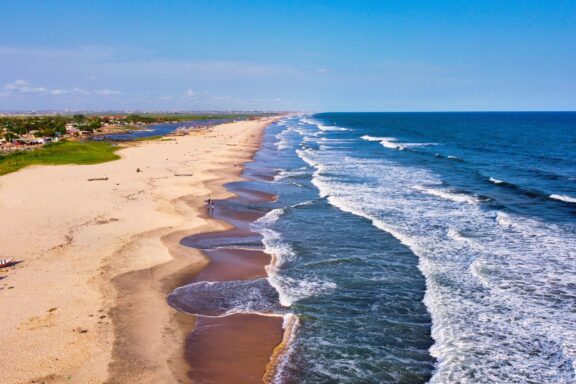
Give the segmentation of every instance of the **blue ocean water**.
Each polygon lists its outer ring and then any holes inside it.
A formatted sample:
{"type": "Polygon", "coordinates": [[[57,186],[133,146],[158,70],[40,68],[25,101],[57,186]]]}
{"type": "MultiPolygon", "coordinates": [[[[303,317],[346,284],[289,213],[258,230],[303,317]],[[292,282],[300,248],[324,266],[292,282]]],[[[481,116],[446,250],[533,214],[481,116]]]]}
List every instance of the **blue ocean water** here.
{"type": "Polygon", "coordinates": [[[268,128],[263,146],[246,172],[257,172],[262,165],[279,172],[266,188],[279,195],[268,214],[253,224],[253,230],[263,235],[265,248],[276,260],[268,269],[270,282],[279,292],[281,304],[300,319],[288,352],[281,362],[276,381],[286,383],[451,383],[455,382],[514,383],[574,383],[576,374],[576,113],[331,113],[287,118],[268,128]]]}

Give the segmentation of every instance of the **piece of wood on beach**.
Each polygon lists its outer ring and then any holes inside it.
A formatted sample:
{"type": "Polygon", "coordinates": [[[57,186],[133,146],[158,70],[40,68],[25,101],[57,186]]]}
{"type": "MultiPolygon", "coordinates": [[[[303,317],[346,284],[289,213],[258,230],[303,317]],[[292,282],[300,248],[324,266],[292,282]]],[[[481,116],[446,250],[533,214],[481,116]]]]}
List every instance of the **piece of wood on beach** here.
{"type": "Polygon", "coordinates": [[[107,181],[108,179],[108,177],[101,177],[97,178],[89,178],[88,181],[107,181]]]}
{"type": "Polygon", "coordinates": [[[14,259],[14,257],[9,257],[11,258],[4,259],[0,259],[0,268],[2,267],[6,267],[12,264],[14,259]]]}
{"type": "Polygon", "coordinates": [[[195,174],[191,173],[175,173],[174,176],[181,177],[188,176],[192,176],[195,174]]]}

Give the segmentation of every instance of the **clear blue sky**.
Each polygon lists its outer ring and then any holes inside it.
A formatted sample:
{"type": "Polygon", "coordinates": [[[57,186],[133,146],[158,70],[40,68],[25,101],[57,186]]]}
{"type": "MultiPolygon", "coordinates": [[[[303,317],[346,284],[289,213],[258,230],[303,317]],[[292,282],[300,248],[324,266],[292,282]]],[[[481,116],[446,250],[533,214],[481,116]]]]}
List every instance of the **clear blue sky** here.
{"type": "Polygon", "coordinates": [[[435,1],[419,0],[279,1],[207,0],[123,1],[3,0],[0,4],[0,110],[25,109],[165,109],[186,110],[209,109],[276,109],[322,111],[532,110],[576,110],[576,0],[553,0],[469,0],[435,1]]]}

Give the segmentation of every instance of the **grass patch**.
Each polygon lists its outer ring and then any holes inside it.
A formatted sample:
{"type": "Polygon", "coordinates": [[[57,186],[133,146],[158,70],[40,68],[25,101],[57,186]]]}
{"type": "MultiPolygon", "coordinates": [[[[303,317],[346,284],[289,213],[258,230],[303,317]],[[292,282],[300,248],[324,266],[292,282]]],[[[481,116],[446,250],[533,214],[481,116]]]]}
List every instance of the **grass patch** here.
{"type": "Polygon", "coordinates": [[[83,165],[88,164],[95,164],[119,159],[119,156],[115,153],[120,147],[104,142],[100,142],[90,141],[88,142],[62,142],[50,144],[35,150],[18,152],[0,156],[0,176],[9,173],[13,172],[30,165],[52,165],[75,164],[83,165]]]}

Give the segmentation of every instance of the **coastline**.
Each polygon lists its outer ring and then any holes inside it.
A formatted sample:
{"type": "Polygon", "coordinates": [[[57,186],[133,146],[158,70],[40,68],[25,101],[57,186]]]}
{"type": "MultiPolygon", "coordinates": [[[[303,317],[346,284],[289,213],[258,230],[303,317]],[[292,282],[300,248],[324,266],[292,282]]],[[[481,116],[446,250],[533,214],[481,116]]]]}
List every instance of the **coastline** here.
{"type": "MultiPolygon", "coordinates": [[[[251,310],[237,312],[234,307],[232,314],[220,305],[244,299],[235,296],[243,288],[238,285],[247,284],[257,290],[268,287],[279,302],[275,289],[267,283],[267,268],[273,261],[272,256],[259,249],[231,246],[226,244],[248,241],[260,241],[260,236],[251,231],[250,225],[266,213],[242,208],[244,204],[274,201],[276,196],[233,183],[227,183],[225,188],[235,195],[224,200],[216,200],[212,219],[222,224],[225,229],[196,234],[182,239],[182,245],[200,250],[205,257],[211,260],[193,279],[194,287],[200,286],[200,291],[187,292],[192,286],[180,287],[168,297],[168,301],[173,307],[196,316],[196,327],[187,339],[187,360],[191,368],[189,375],[195,382],[209,383],[238,382],[254,383],[263,381],[269,382],[276,363],[272,362],[279,356],[285,343],[284,326],[285,320],[283,314],[270,311],[251,310]],[[230,206],[229,203],[240,203],[240,206],[230,206]],[[213,283],[222,288],[213,290],[213,283]]],[[[253,176],[242,173],[243,181],[254,181],[253,176]]],[[[258,175],[263,178],[272,178],[274,175],[258,175]]]]}
{"type": "Polygon", "coordinates": [[[241,167],[232,166],[250,159],[260,145],[262,131],[274,119],[262,119],[214,126],[196,135],[177,137],[170,141],[138,142],[118,151],[122,158],[115,162],[86,166],[31,167],[0,178],[0,204],[4,217],[0,233],[4,253],[16,256],[21,263],[9,268],[3,268],[0,283],[0,305],[11,309],[0,313],[3,329],[0,333],[0,363],[0,383],[23,383],[35,380],[50,383],[68,382],[93,383],[151,382],[155,383],[185,381],[186,364],[183,357],[184,340],[194,326],[194,318],[171,309],[165,302],[166,294],[191,280],[209,261],[197,251],[179,244],[186,235],[227,229],[222,223],[204,218],[200,211],[206,197],[221,199],[233,196],[222,184],[240,179],[241,167]],[[104,182],[86,182],[92,176],[107,176],[111,180],[104,182]]]}

